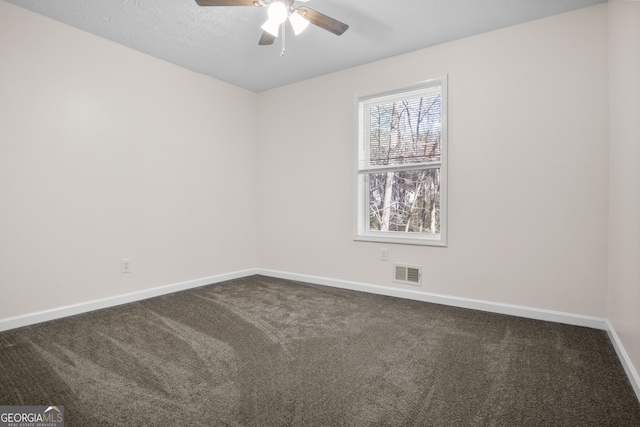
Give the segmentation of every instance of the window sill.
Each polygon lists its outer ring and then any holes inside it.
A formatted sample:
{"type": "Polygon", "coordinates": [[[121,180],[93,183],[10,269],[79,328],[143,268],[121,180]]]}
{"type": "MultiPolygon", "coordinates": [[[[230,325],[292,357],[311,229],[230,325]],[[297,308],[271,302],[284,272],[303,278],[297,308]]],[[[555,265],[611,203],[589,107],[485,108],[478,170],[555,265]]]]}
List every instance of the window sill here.
{"type": "Polygon", "coordinates": [[[354,241],[376,242],[381,243],[387,243],[424,246],[433,246],[446,247],[447,243],[441,234],[425,236],[412,236],[404,234],[380,233],[370,233],[369,234],[355,235],[354,241]]]}

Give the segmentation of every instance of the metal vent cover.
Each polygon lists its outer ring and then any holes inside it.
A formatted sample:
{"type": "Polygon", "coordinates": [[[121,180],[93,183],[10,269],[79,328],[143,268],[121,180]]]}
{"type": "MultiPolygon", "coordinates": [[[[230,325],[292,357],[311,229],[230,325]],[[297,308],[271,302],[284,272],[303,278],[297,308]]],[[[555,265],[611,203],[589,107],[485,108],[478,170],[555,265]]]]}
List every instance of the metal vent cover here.
{"type": "Polygon", "coordinates": [[[412,285],[420,285],[422,276],[421,271],[421,267],[397,264],[395,264],[394,277],[394,282],[412,285]]]}

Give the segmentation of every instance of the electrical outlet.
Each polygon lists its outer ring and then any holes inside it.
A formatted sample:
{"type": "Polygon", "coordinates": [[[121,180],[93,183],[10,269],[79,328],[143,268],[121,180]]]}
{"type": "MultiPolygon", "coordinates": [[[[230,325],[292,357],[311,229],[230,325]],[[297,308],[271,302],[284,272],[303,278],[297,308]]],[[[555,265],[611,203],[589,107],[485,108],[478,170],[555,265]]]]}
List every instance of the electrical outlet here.
{"type": "Polygon", "coordinates": [[[386,248],[381,248],[380,256],[380,260],[383,261],[388,261],[388,249],[386,248]]]}
{"type": "Polygon", "coordinates": [[[129,259],[122,259],[121,262],[121,273],[130,273],[131,269],[131,260],[129,259]]]}

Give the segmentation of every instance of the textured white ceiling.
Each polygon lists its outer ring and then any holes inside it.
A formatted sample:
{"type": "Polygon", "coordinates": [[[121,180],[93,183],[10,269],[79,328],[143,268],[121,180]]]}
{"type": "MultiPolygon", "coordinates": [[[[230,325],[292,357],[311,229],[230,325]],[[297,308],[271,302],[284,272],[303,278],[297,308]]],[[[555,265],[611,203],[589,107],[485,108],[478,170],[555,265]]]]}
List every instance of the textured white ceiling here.
{"type": "Polygon", "coordinates": [[[350,29],[340,37],[312,25],[300,35],[295,37],[289,26],[286,36],[286,54],[281,56],[281,37],[272,46],[258,46],[262,23],[266,20],[267,10],[263,7],[200,7],[192,0],[6,0],[12,3],[148,54],[250,90],[258,92],[384,58],[453,40],[605,2],[607,0],[310,0],[306,3],[299,3],[348,24],[350,29]]]}

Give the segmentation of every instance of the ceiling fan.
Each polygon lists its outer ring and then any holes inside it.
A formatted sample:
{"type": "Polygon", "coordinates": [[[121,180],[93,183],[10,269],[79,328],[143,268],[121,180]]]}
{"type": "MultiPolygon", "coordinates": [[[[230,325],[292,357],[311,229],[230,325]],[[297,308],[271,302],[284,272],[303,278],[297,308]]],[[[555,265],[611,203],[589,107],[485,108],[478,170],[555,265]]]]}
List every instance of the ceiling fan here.
{"type": "MultiPolygon", "coordinates": [[[[263,33],[259,41],[259,45],[269,45],[273,44],[279,33],[280,28],[288,20],[297,36],[311,23],[334,34],[339,35],[343,34],[349,27],[345,24],[335,19],[309,8],[304,6],[296,7],[294,5],[295,0],[196,0],[196,3],[201,6],[255,6],[262,7],[267,6],[268,18],[266,22],[262,25],[263,33]]],[[[297,1],[304,2],[309,0],[299,0],[297,1]]]]}

